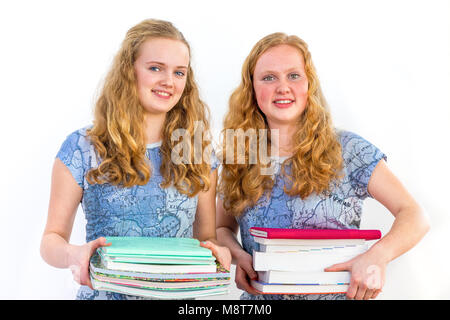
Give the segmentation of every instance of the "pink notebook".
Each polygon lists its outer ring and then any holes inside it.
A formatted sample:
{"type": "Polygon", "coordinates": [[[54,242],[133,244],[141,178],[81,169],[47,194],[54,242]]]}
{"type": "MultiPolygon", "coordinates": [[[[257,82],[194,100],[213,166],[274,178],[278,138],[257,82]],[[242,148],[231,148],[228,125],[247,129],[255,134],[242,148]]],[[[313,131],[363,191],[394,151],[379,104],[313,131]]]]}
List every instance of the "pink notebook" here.
{"type": "Polygon", "coordinates": [[[381,238],[381,232],[377,230],[342,229],[295,229],[273,228],[253,227],[249,229],[252,236],[270,239],[358,239],[373,240],[381,238]]]}

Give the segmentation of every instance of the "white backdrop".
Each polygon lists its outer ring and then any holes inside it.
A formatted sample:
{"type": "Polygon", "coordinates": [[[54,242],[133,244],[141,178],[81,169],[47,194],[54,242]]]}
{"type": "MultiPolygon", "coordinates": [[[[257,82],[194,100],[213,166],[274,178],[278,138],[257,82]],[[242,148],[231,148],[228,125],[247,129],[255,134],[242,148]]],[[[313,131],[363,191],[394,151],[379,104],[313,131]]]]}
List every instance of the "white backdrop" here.
{"type": "MultiPolygon", "coordinates": [[[[299,35],[308,43],[336,125],[359,134],[379,147],[388,157],[388,164],[431,217],[432,229],[418,246],[388,265],[386,286],[378,299],[450,299],[449,253],[446,241],[450,226],[448,214],[448,180],[450,105],[450,1],[323,1],[173,1],[17,1],[0,4],[0,75],[1,135],[2,139],[0,193],[1,299],[73,299],[77,288],[69,270],[56,269],[46,264],[40,257],[39,246],[47,215],[51,170],[55,155],[67,135],[91,122],[93,104],[102,80],[128,29],[146,18],[157,18],[171,21],[184,33],[192,48],[194,68],[202,97],[210,107],[215,138],[218,138],[229,95],[238,84],[242,62],[256,41],[267,34],[278,31],[299,35]]],[[[379,228],[385,235],[393,220],[391,214],[376,201],[369,199],[365,204],[361,228],[379,228]]],[[[85,236],[83,211],[79,208],[71,239],[71,243],[82,244],[85,236]]],[[[240,294],[233,284],[230,295],[219,297],[223,299],[236,299],[240,294]]]]}

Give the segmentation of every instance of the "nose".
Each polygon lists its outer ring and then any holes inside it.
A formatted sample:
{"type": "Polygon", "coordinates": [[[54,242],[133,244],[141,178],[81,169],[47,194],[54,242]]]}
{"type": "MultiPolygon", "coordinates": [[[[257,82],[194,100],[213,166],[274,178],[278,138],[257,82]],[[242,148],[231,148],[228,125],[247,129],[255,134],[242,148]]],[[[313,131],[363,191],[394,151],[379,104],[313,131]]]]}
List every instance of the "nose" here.
{"type": "Polygon", "coordinates": [[[287,81],[281,80],[279,84],[279,85],[276,90],[277,92],[277,94],[286,94],[290,92],[290,89],[288,84],[287,81]]]}
{"type": "Polygon", "coordinates": [[[161,85],[168,88],[172,88],[174,84],[174,81],[172,72],[165,72],[163,78],[161,80],[161,85]]]}

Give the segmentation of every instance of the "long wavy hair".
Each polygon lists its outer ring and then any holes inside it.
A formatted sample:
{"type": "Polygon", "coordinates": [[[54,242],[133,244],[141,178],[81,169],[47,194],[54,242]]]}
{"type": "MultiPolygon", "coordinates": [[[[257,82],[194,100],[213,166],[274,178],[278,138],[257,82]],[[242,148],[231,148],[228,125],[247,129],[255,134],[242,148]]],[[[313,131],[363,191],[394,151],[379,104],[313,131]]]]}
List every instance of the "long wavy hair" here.
{"type": "MultiPolygon", "coordinates": [[[[151,167],[146,155],[146,144],[144,130],[144,110],[139,100],[138,96],[134,64],[141,46],[146,40],[154,38],[165,38],[180,41],[186,45],[190,53],[190,47],[183,34],[169,22],[160,20],[148,19],[131,28],[127,33],[120,49],[113,61],[112,66],[105,79],[103,87],[95,106],[93,127],[87,132],[101,160],[100,165],[87,173],[87,180],[91,183],[107,183],[129,187],[136,185],[145,185],[151,177],[151,167]]],[[[172,132],[177,129],[183,129],[192,136],[192,141],[182,141],[192,143],[196,121],[200,121],[205,133],[209,132],[209,111],[206,105],[201,101],[190,63],[188,68],[185,88],[179,101],[166,115],[162,134],[163,140],[160,149],[162,160],[160,169],[163,179],[161,187],[166,188],[172,185],[176,187],[178,191],[189,196],[194,196],[200,191],[208,191],[210,184],[210,165],[207,160],[199,164],[194,164],[194,155],[192,151],[189,155],[190,161],[185,161],[180,164],[176,164],[171,161],[171,152],[177,142],[171,140],[172,132]]],[[[206,141],[202,139],[202,151],[206,146],[206,141]]]]}
{"type": "MultiPolygon", "coordinates": [[[[224,127],[222,133],[222,158],[226,159],[228,153],[237,151],[236,141],[227,141],[225,136],[228,129],[256,130],[267,129],[268,149],[270,151],[270,132],[266,118],[258,107],[253,85],[253,75],[258,58],[270,48],[280,45],[289,45],[297,49],[304,59],[305,65],[305,70],[309,85],[305,110],[297,122],[297,129],[292,140],[296,142],[293,148],[293,155],[283,163],[281,172],[285,178],[284,192],[291,196],[299,196],[303,199],[314,193],[318,194],[329,191],[333,180],[339,180],[342,174],[343,162],[341,151],[341,147],[332,124],[326,101],[323,95],[307,44],[297,36],[280,33],[273,33],[257,42],[245,60],[242,68],[241,83],[232,93],[229,100],[229,108],[224,121],[224,127]]],[[[224,160],[219,182],[218,191],[222,194],[224,208],[229,215],[240,216],[246,208],[254,206],[263,195],[270,196],[270,191],[274,185],[273,176],[261,174],[261,169],[270,166],[258,159],[257,163],[249,163],[250,144],[246,141],[245,146],[238,146],[245,149],[245,164],[228,163],[224,160]]],[[[260,139],[265,139],[265,136],[258,136],[258,145],[260,146],[260,139]]]]}

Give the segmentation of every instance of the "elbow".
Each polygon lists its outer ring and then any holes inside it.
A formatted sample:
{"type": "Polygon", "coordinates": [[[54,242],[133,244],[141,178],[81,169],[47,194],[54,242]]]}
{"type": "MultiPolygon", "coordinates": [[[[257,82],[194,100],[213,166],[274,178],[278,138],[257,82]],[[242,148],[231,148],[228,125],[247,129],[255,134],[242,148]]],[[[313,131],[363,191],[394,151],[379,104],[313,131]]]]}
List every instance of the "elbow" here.
{"type": "Polygon", "coordinates": [[[419,229],[422,235],[422,237],[426,235],[429,231],[431,228],[431,222],[429,217],[427,213],[419,206],[418,207],[418,212],[419,212],[422,219],[420,224],[419,229]]]}
{"type": "Polygon", "coordinates": [[[428,233],[431,228],[431,224],[430,220],[428,216],[425,216],[425,220],[423,224],[424,232],[424,236],[427,232],[428,233]]]}
{"type": "Polygon", "coordinates": [[[40,243],[40,247],[39,249],[41,258],[46,262],[47,262],[46,255],[47,257],[46,252],[46,243],[45,238],[46,238],[44,234],[43,236],[40,243]]]}

